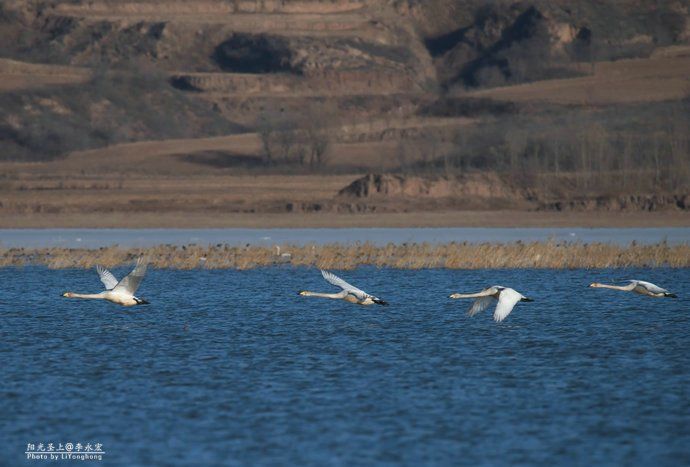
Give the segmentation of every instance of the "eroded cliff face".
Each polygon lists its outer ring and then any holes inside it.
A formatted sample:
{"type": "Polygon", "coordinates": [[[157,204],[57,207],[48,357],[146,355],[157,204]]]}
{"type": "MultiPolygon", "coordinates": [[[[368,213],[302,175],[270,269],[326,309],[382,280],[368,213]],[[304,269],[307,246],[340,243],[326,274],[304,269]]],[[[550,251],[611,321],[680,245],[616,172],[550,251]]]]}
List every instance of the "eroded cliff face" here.
{"type": "Polygon", "coordinates": [[[533,188],[527,189],[517,187],[495,174],[484,174],[472,173],[460,176],[440,177],[410,176],[395,174],[369,174],[354,181],[339,191],[334,206],[361,212],[374,211],[394,211],[397,207],[414,205],[418,208],[423,206],[464,208],[475,209],[498,208],[504,209],[517,208],[546,211],[645,211],[690,210],[690,193],[663,193],[628,195],[605,195],[590,197],[573,195],[561,196],[554,200],[553,193],[533,188]]]}
{"type": "MultiPolygon", "coordinates": [[[[567,58],[587,59],[592,43],[637,47],[682,40],[687,34],[687,5],[678,2],[659,14],[651,2],[619,2],[606,8],[593,1],[573,7],[566,2],[469,1],[435,0],[421,2],[409,0],[257,1],[116,1],[8,0],[2,8],[5,57],[84,66],[112,66],[131,61],[145,61],[160,69],[178,73],[211,72],[264,74],[291,73],[306,77],[327,76],[358,70],[370,75],[395,73],[406,78],[406,88],[391,82],[388,92],[404,90],[411,92],[429,91],[436,86],[479,86],[526,81],[566,73],[563,61],[567,58]],[[621,23],[623,32],[614,33],[606,24],[621,23]]],[[[344,92],[357,81],[345,79],[339,87],[344,92]]]]}
{"type": "MultiPolygon", "coordinates": [[[[565,1],[535,1],[381,0],[204,0],[200,1],[162,0],[7,0],[0,4],[0,57],[20,61],[78,67],[81,83],[86,72],[99,77],[115,70],[137,75],[136,81],[158,82],[159,90],[148,87],[145,93],[164,97],[146,99],[158,106],[152,111],[167,115],[173,106],[194,108],[188,115],[204,137],[217,132],[202,132],[210,120],[225,119],[231,129],[240,125],[250,130],[266,112],[291,113],[313,104],[337,108],[341,120],[408,118],[447,114],[453,102],[445,98],[448,90],[493,86],[578,74],[567,60],[586,61],[610,45],[620,53],[642,53],[660,44],[683,40],[688,37],[687,4],[678,1],[663,9],[650,0],[617,2],[583,1],[574,6],[565,1]],[[616,33],[608,25],[621,24],[616,33]]],[[[66,99],[90,100],[97,108],[117,108],[118,121],[100,118],[64,120],[68,133],[106,135],[91,140],[108,143],[131,140],[179,137],[181,133],[168,131],[169,126],[136,122],[142,112],[136,105],[128,109],[126,99],[116,105],[105,90],[87,86],[78,92],[57,87],[41,92],[68,109],[66,99]]],[[[30,120],[26,102],[47,97],[23,96],[23,101],[4,106],[0,117],[11,135],[22,135],[22,123],[30,120]]],[[[34,105],[43,119],[55,116],[34,105]]],[[[62,152],[79,147],[67,142],[59,148],[62,152]]]]}
{"type": "Polygon", "coordinates": [[[222,71],[232,73],[264,73],[297,72],[303,74],[316,74],[320,70],[328,70],[391,67],[402,73],[407,68],[418,75],[423,57],[416,56],[414,48],[415,35],[410,22],[398,23],[385,6],[372,2],[335,1],[331,2],[229,2],[225,1],[187,2],[150,1],[134,2],[65,2],[55,1],[33,2],[14,0],[2,8],[8,21],[2,27],[9,37],[23,35],[22,43],[5,46],[8,52],[29,54],[28,46],[36,56],[50,52],[52,61],[75,65],[113,65],[127,60],[140,59],[167,70],[186,71],[222,71]],[[20,20],[10,25],[9,19],[20,20]]]}
{"type": "Polygon", "coordinates": [[[410,18],[419,32],[434,62],[439,84],[445,88],[507,85],[527,81],[565,77],[574,74],[569,63],[594,61],[645,56],[658,46],[688,41],[690,26],[688,19],[689,4],[685,1],[658,3],[644,1],[638,2],[573,2],[539,0],[525,1],[461,2],[454,0],[395,0],[394,4],[401,15],[410,18]]]}
{"type": "Polygon", "coordinates": [[[494,198],[513,198],[518,194],[518,190],[512,189],[499,177],[494,174],[476,174],[454,177],[432,177],[410,176],[391,174],[368,174],[339,191],[338,196],[342,197],[375,200],[393,199],[402,197],[425,198],[472,197],[487,199],[494,198]]]}
{"type": "Polygon", "coordinates": [[[497,175],[473,173],[459,176],[433,177],[392,174],[369,174],[352,182],[352,183],[340,190],[333,203],[336,209],[355,212],[392,212],[410,209],[470,209],[513,208],[528,209],[536,206],[527,199],[523,191],[512,187],[497,175]]]}

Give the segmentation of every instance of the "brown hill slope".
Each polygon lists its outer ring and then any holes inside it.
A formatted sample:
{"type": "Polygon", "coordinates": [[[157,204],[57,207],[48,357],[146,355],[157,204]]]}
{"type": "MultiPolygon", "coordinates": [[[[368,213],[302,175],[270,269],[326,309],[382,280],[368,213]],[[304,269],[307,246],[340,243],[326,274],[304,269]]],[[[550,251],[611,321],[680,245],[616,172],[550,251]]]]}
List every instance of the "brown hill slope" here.
{"type": "Polygon", "coordinates": [[[8,0],[0,4],[0,127],[1,215],[107,216],[120,219],[129,211],[150,214],[157,210],[183,216],[198,212],[315,212],[421,211],[465,208],[594,209],[636,209],[634,205],[650,206],[645,196],[658,191],[663,197],[649,201],[656,207],[684,199],[690,180],[689,106],[688,1],[661,3],[652,0],[600,2],[448,0],[316,0],[276,1],[207,0],[196,2],[152,0],[8,0]],[[439,183],[453,196],[423,199],[426,181],[399,183],[423,190],[396,200],[335,199],[338,191],[364,173],[394,172],[387,183],[414,174],[436,180],[465,180],[480,191],[503,187],[479,179],[514,180],[501,202],[474,204],[453,199],[460,186],[439,183]],[[135,168],[142,183],[126,195],[120,181],[135,168]],[[255,194],[245,180],[256,176],[262,192],[256,203],[243,204],[238,200],[255,194]],[[328,195],[320,187],[325,174],[336,174],[340,184],[328,182],[328,195]],[[110,195],[116,200],[107,215],[101,205],[110,195]],[[304,197],[294,195],[300,182],[310,187],[304,197]],[[174,188],[190,193],[190,202],[181,202],[174,188]],[[202,192],[207,182],[216,187],[207,197],[202,192]],[[235,194],[224,196],[223,185],[235,194]]]}
{"type": "MultiPolygon", "coordinates": [[[[251,129],[266,114],[298,115],[304,106],[336,108],[339,121],[411,116],[418,112],[443,89],[466,85],[501,85],[584,73],[587,66],[573,67],[570,63],[646,54],[659,45],[680,43],[687,39],[687,4],[682,2],[661,6],[651,1],[632,1],[606,5],[587,0],[574,7],[567,2],[536,1],[527,3],[435,0],[429,2],[372,0],[237,1],[206,0],[199,2],[148,0],[136,2],[124,0],[9,0],[0,5],[0,33],[5,39],[0,47],[0,56],[27,62],[57,64],[91,68],[93,74],[111,79],[113,69],[135,75],[129,84],[120,81],[112,86],[134,86],[125,90],[136,100],[143,91],[131,83],[150,79],[150,75],[165,76],[169,84],[160,86],[161,95],[176,96],[181,107],[196,107],[193,120],[206,122],[222,118],[228,125],[194,125],[199,137],[237,130],[236,122],[251,129]],[[607,26],[613,22],[620,24],[615,31],[607,26]]],[[[84,141],[64,137],[55,148],[21,144],[27,133],[45,141],[56,129],[31,128],[25,111],[11,104],[2,108],[2,132],[22,148],[4,156],[41,159],[62,154],[67,150],[125,141],[166,138],[183,136],[173,125],[140,125],[140,107],[116,105],[126,121],[114,119],[114,125],[92,124],[93,118],[74,118],[64,122],[65,133],[92,134],[84,141]]],[[[61,94],[60,85],[85,80],[83,73],[46,76],[39,70],[25,66],[20,74],[14,73],[4,89],[52,87],[39,97],[57,100],[62,107],[72,107],[49,93],[61,94]]],[[[66,100],[86,100],[107,106],[111,96],[101,99],[101,90],[67,96],[66,100]]],[[[152,113],[169,113],[170,99],[160,99],[147,110],[152,113]]],[[[43,122],[57,117],[35,105],[43,122]]],[[[21,104],[26,107],[35,97],[25,94],[21,104]]],[[[673,84],[676,96],[681,83],[677,79],[673,84]]],[[[530,90],[517,90],[530,99],[530,90]]]]}
{"type": "Polygon", "coordinates": [[[612,62],[598,62],[592,75],[584,77],[543,81],[475,91],[469,93],[473,97],[518,102],[543,102],[572,105],[607,105],[631,102],[644,102],[682,99],[690,93],[690,46],[679,46],[659,50],[647,59],[629,59],[612,62]]]}

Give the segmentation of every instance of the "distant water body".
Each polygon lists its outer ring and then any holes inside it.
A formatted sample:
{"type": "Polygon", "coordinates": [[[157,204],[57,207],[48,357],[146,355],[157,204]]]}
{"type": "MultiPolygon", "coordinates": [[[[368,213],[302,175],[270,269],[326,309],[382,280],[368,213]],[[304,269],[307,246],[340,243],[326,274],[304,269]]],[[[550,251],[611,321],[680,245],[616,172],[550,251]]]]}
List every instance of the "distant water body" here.
{"type": "Polygon", "coordinates": [[[147,247],[164,244],[181,245],[194,244],[205,245],[222,244],[235,245],[314,244],[370,242],[377,245],[392,243],[438,243],[461,242],[477,243],[488,242],[495,243],[547,241],[594,243],[598,242],[625,245],[635,242],[642,244],[651,244],[667,241],[670,245],[690,243],[690,227],[670,227],[665,228],[361,228],[249,229],[241,228],[219,229],[0,229],[0,247],[43,248],[47,247],[96,248],[117,245],[124,247],[147,247]]]}

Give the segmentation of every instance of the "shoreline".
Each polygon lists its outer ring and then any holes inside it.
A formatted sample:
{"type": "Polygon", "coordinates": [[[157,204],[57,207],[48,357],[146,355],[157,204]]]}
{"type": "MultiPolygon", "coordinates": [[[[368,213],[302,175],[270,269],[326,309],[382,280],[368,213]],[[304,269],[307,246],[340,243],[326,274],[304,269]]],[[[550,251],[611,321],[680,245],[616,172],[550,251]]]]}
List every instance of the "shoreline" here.
{"type": "Polygon", "coordinates": [[[134,229],[157,228],[389,228],[434,227],[503,227],[507,228],[548,227],[588,228],[603,227],[619,228],[634,227],[690,227],[690,213],[683,211],[642,212],[638,211],[530,211],[508,210],[481,210],[447,211],[419,211],[345,214],[347,213],[247,213],[196,211],[142,212],[101,212],[53,213],[42,212],[30,213],[0,213],[0,228],[11,229],[34,228],[38,229],[59,228],[127,228],[134,229]]]}
{"type": "Polygon", "coordinates": [[[205,247],[195,245],[181,246],[163,245],[147,248],[126,248],[112,247],[92,249],[52,248],[39,249],[17,248],[0,248],[0,267],[45,266],[51,269],[80,268],[92,268],[98,264],[110,268],[131,263],[139,256],[145,256],[152,267],[171,269],[233,269],[242,270],[281,265],[345,270],[363,266],[370,266],[403,269],[429,269],[436,268],[455,269],[576,268],[581,269],[598,268],[657,267],[690,268],[690,244],[672,245],[664,244],[620,246],[598,243],[513,242],[490,244],[449,243],[432,245],[427,243],[377,246],[369,243],[354,245],[337,244],[269,247],[256,246],[236,247],[221,244],[205,247]]]}
{"type": "Polygon", "coordinates": [[[440,227],[384,228],[324,228],[202,228],[164,229],[160,228],[138,229],[62,229],[58,228],[40,229],[0,229],[0,248],[70,248],[91,249],[114,246],[122,248],[148,248],[160,245],[180,246],[185,245],[270,246],[279,245],[318,245],[337,244],[346,245],[370,243],[377,246],[392,244],[429,244],[470,243],[506,244],[515,242],[602,243],[624,246],[632,244],[650,245],[663,242],[672,245],[687,244],[690,240],[690,227],[639,227],[619,228],[597,227],[592,228],[536,227],[440,227]]]}

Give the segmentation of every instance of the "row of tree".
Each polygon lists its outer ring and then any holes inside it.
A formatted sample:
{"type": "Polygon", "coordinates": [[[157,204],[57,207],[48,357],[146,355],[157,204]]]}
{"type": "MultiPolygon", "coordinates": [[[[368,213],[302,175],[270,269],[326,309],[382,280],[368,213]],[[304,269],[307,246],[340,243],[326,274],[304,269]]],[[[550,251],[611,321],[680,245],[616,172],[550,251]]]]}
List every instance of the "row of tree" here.
{"type": "MultiPolygon", "coordinates": [[[[395,152],[398,172],[436,176],[452,176],[471,171],[497,172],[525,187],[537,187],[553,191],[565,189],[585,193],[620,191],[625,192],[659,189],[678,190],[690,187],[690,97],[677,102],[612,108],[608,110],[587,109],[553,113],[544,112],[533,116],[512,115],[477,125],[463,126],[451,135],[435,131],[423,132],[420,137],[401,139],[395,152]]],[[[257,126],[263,147],[264,167],[291,166],[298,170],[318,171],[324,169],[338,130],[338,120],[333,113],[321,108],[309,108],[297,116],[278,111],[262,114],[257,126]]]]}
{"type": "MultiPolygon", "coordinates": [[[[556,191],[568,187],[583,192],[623,191],[660,189],[675,190],[690,188],[690,98],[675,104],[662,104],[661,111],[651,106],[645,109],[625,109],[631,113],[613,117],[588,111],[566,120],[561,117],[546,117],[525,120],[513,117],[475,127],[465,127],[446,142],[440,141],[435,134],[415,140],[401,142],[396,151],[400,172],[450,176],[469,171],[488,171],[500,173],[526,187],[541,187],[556,191]],[[646,110],[649,114],[641,118],[640,110],[646,110]]],[[[621,109],[610,112],[621,113],[621,109]]]]}
{"type": "Polygon", "coordinates": [[[336,123],[336,119],[330,114],[324,111],[317,111],[313,108],[308,108],[299,116],[287,114],[281,110],[266,112],[262,113],[257,123],[257,132],[261,140],[263,161],[265,166],[286,165],[295,165],[312,169],[320,168],[325,164],[331,148],[333,127],[336,123]]]}

